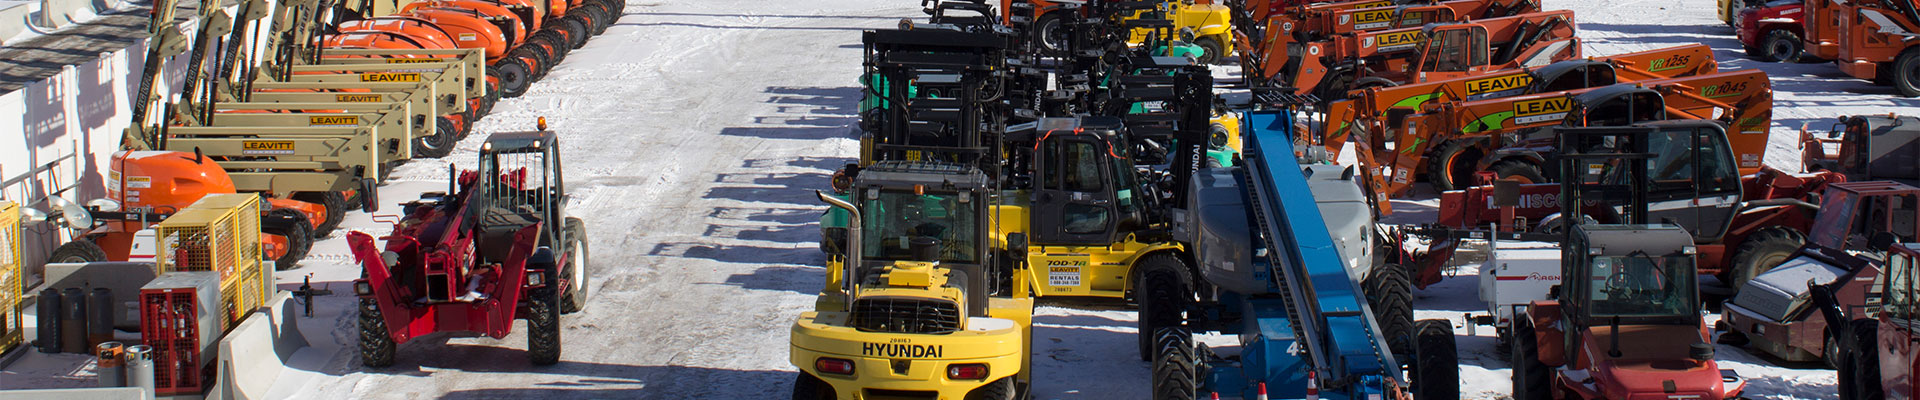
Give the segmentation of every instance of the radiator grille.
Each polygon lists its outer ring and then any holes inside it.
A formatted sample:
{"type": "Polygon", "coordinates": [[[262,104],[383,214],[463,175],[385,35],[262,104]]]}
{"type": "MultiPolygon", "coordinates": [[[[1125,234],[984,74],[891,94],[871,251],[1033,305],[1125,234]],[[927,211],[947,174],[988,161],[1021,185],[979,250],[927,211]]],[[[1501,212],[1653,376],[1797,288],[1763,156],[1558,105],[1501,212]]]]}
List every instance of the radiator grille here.
{"type": "Polygon", "coordinates": [[[959,329],[960,314],[956,303],[950,301],[910,298],[862,298],[854,302],[851,317],[851,323],[853,327],[862,331],[923,334],[939,334],[955,332],[959,329]]]}

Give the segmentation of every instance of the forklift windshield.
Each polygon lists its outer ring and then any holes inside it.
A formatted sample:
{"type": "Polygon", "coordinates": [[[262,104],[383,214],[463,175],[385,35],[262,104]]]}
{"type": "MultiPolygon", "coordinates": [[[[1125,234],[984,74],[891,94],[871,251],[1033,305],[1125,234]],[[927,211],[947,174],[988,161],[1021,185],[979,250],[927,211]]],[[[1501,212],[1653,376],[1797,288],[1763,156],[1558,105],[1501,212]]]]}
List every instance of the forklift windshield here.
{"type": "Polygon", "coordinates": [[[1592,258],[1591,283],[1592,317],[1690,317],[1697,313],[1692,257],[1686,255],[1650,256],[1642,251],[1626,256],[1596,256],[1592,258]]]}
{"type": "Polygon", "coordinates": [[[977,264],[976,253],[975,211],[965,195],[954,193],[937,193],[929,191],[918,194],[905,190],[879,190],[877,195],[864,198],[861,207],[864,214],[863,257],[868,260],[914,260],[911,244],[914,238],[930,238],[939,240],[939,262],[977,264]]]}

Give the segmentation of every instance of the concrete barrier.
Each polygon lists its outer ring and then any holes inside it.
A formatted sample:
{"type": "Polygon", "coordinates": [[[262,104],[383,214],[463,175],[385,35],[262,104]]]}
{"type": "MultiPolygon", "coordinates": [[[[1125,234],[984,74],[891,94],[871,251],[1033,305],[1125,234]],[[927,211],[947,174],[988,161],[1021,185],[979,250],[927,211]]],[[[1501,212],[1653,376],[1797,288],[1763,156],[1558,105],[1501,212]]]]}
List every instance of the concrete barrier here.
{"type": "Polygon", "coordinates": [[[140,388],[117,387],[115,388],[84,388],[12,390],[0,391],[0,398],[46,400],[151,400],[140,388]]]}
{"type": "Polygon", "coordinates": [[[309,343],[300,332],[297,323],[298,308],[289,292],[279,292],[265,305],[220,340],[216,382],[207,394],[206,399],[270,399],[269,393],[287,367],[288,362],[303,348],[308,347],[309,343]]]}
{"type": "Polygon", "coordinates": [[[51,29],[58,29],[95,18],[98,14],[92,7],[91,1],[85,0],[42,0],[41,13],[42,17],[41,26],[51,29]]]}
{"type": "Polygon", "coordinates": [[[4,45],[10,39],[27,32],[32,24],[30,20],[39,8],[39,2],[30,0],[0,0],[0,45],[4,45]]]}

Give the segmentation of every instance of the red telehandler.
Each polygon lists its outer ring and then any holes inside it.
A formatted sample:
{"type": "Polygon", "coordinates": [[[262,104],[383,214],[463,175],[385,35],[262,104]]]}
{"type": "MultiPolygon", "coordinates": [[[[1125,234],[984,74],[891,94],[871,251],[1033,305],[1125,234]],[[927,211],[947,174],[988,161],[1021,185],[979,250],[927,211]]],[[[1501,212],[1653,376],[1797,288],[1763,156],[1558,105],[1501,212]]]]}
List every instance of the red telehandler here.
{"type": "Polygon", "coordinates": [[[424,193],[419,200],[403,204],[404,215],[395,222],[393,235],[380,238],[385,245],[376,244],[373,236],[355,231],[347,236],[355,258],[362,264],[364,277],[353,282],[359,301],[360,348],[363,364],[377,368],[393,364],[397,344],[438,331],[476,333],[498,339],[509,335],[515,319],[527,319],[529,359],[538,366],[557,363],[561,348],[559,315],[579,311],[587,301],[587,246],[583,221],[565,215],[566,202],[556,135],[546,130],[542,119],[539,131],[492,134],[480,149],[478,170],[456,172],[447,193],[424,193]]]}

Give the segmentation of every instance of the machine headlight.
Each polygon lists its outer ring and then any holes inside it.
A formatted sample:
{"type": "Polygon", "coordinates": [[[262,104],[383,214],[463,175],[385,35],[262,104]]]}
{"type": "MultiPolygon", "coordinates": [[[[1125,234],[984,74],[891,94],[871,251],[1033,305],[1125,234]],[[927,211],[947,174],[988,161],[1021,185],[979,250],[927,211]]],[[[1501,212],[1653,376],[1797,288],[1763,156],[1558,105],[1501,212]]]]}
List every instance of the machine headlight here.
{"type": "Polygon", "coordinates": [[[101,198],[88,201],[86,205],[97,210],[107,212],[116,212],[121,210],[122,205],[118,202],[110,199],[101,198]]]}
{"type": "Polygon", "coordinates": [[[544,274],[538,273],[530,273],[527,278],[527,286],[540,286],[545,284],[544,279],[544,274]]]}
{"type": "Polygon", "coordinates": [[[356,295],[363,296],[367,296],[373,293],[370,283],[363,281],[356,281],[353,285],[353,289],[356,295]]]}

